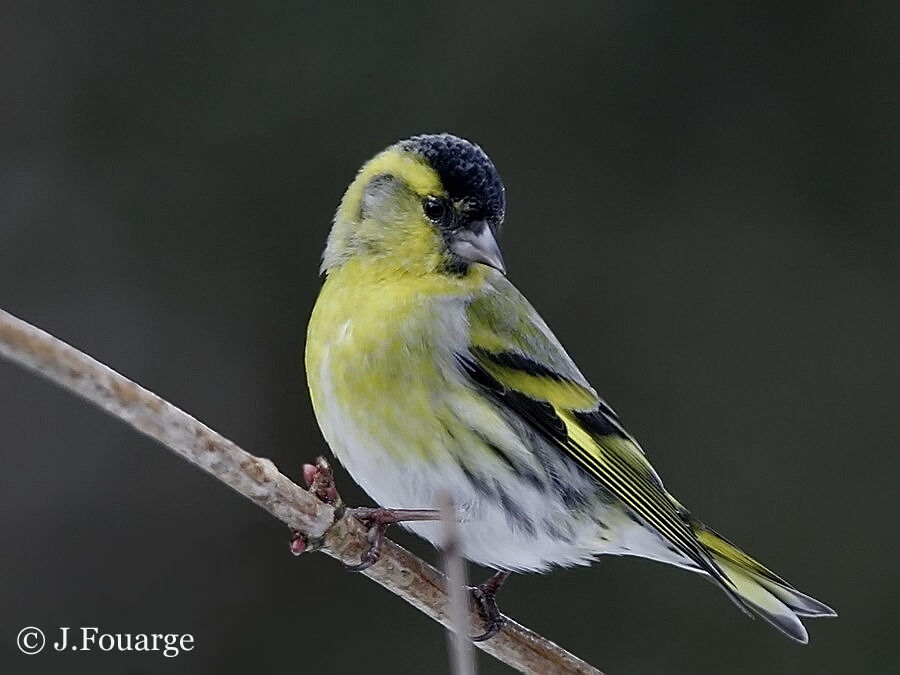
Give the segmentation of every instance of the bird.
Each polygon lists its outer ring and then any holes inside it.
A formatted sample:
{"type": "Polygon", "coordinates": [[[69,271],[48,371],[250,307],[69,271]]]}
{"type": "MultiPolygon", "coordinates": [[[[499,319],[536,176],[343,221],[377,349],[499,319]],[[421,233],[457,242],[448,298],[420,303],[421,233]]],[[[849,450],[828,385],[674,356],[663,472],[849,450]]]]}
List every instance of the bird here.
{"type": "MultiPolygon", "coordinates": [[[[604,555],[637,556],[698,573],[715,583],[745,614],[760,616],[799,644],[809,640],[801,618],[837,616],[830,607],[801,592],[695,517],[668,492],[639,444],[580,371],[543,319],[509,279],[497,240],[506,212],[506,189],[493,162],[479,145],[449,133],[415,135],[389,146],[362,166],[340,201],[322,256],[323,283],[308,324],[305,364],[313,411],[328,446],[350,475],[379,506],[360,516],[379,534],[388,523],[397,522],[439,548],[442,544],[442,525],[407,509],[433,509],[448,494],[460,519],[458,548],[465,559],[495,571],[491,578],[473,590],[486,630],[474,639],[488,639],[503,627],[495,595],[510,574],[589,564],[604,555]]],[[[356,569],[376,563],[379,548],[374,546],[356,569]]]]}

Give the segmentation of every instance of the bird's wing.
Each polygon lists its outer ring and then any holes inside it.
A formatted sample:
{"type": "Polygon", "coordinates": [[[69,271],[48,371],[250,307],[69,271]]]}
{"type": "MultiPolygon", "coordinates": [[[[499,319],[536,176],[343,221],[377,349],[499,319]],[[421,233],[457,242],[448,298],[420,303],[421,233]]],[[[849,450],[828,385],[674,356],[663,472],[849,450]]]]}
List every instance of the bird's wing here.
{"type": "Polygon", "coordinates": [[[691,527],[688,514],[667,492],[637,443],[624,429],[617,415],[597,394],[580,372],[545,323],[518,290],[501,275],[492,275],[484,292],[471,302],[468,308],[470,339],[467,353],[457,354],[460,365],[472,384],[490,397],[496,404],[517,415],[549,443],[570,458],[680,552],[730,590],[732,585],[698,540],[691,527]]]}

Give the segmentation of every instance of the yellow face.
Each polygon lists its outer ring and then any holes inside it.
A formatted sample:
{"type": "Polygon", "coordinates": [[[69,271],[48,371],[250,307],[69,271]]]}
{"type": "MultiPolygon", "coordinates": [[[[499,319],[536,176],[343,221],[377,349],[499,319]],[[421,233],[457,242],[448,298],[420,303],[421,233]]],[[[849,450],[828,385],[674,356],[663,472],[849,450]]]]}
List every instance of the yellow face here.
{"type": "Polygon", "coordinates": [[[451,194],[438,172],[424,156],[406,147],[401,143],[387,149],[368,162],[360,171],[346,192],[338,209],[323,260],[323,270],[328,271],[353,259],[366,258],[387,266],[398,273],[417,274],[466,274],[472,263],[481,263],[503,271],[503,263],[491,228],[476,209],[477,199],[464,194],[451,194]]]}
{"type": "MultiPolygon", "coordinates": [[[[364,166],[345,194],[336,216],[334,229],[329,242],[329,249],[336,245],[341,249],[337,252],[342,261],[354,256],[376,256],[381,259],[390,259],[400,270],[434,270],[442,263],[443,243],[439,232],[425,216],[422,205],[427,196],[446,197],[446,193],[436,172],[418,157],[394,147],[380,154],[364,166]]],[[[330,253],[326,250],[326,265],[330,253]]]]}

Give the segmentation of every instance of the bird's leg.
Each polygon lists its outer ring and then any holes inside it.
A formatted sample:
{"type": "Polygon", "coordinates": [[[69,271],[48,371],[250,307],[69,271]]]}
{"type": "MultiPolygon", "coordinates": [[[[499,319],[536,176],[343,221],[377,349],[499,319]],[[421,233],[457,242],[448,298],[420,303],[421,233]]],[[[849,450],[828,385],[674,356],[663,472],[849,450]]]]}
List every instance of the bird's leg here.
{"type": "Polygon", "coordinates": [[[500,612],[496,600],[496,594],[510,575],[509,571],[498,571],[481,584],[470,589],[475,602],[486,628],[485,632],[472,638],[473,641],[485,641],[497,634],[503,626],[504,618],[500,612]]]}
{"type": "MultiPolygon", "coordinates": [[[[362,571],[377,562],[383,546],[384,532],[389,525],[400,522],[415,521],[439,520],[439,512],[435,510],[410,510],[360,507],[350,510],[351,514],[367,527],[370,545],[359,564],[347,567],[353,571],[362,571]]],[[[320,455],[313,464],[304,464],[302,468],[304,481],[309,491],[319,499],[334,506],[340,515],[344,507],[334,482],[333,471],[328,461],[320,455]]],[[[298,556],[307,550],[316,542],[311,542],[299,531],[293,530],[290,545],[291,552],[298,556]]]]}
{"type": "Polygon", "coordinates": [[[411,509],[393,509],[360,507],[350,510],[350,513],[368,528],[367,536],[370,543],[368,550],[364,553],[359,564],[346,566],[350,571],[362,571],[376,563],[380,556],[384,540],[384,533],[389,525],[401,522],[420,521],[432,521],[441,519],[438,510],[428,509],[415,510],[411,509]]]}

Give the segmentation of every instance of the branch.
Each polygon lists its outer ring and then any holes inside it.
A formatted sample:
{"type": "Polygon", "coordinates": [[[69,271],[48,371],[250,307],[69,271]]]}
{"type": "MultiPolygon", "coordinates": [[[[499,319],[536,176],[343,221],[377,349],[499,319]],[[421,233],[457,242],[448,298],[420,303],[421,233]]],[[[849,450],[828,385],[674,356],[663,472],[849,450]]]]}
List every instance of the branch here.
{"type": "MultiPolygon", "coordinates": [[[[345,563],[356,563],[367,546],[364,526],[348,514],[336,520],[335,508],[321,501],[280,473],[270,460],[252,455],[178,408],[73,347],[0,309],[0,355],[45,377],[154,439],[232,488],[311,540],[318,540],[324,553],[345,563]]],[[[451,629],[451,620],[444,578],[437,570],[391,541],[386,541],[379,563],[362,572],[367,576],[444,626],[451,629]]],[[[508,618],[501,632],[488,641],[476,643],[479,648],[521,672],[552,673],[602,674],[598,670],[541,636],[508,618]]],[[[477,615],[469,611],[469,625],[479,625],[477,615]]]]}

